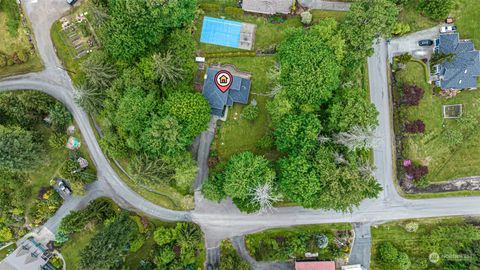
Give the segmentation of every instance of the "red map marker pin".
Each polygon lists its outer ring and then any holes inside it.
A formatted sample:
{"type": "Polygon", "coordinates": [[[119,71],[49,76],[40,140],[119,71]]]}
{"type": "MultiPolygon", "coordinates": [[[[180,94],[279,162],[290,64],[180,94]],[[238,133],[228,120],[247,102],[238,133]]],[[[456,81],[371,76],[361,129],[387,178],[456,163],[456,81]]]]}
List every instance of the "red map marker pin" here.
{"type": "Polygon", "coordinates": [[[231,73],[229,71],[225,70],[220,70],[222,71],[217,72],[214,79],[216,85],[219,90],[224,93],[228,90],[231,85],[233,81],[233,77],[231,73]]]}

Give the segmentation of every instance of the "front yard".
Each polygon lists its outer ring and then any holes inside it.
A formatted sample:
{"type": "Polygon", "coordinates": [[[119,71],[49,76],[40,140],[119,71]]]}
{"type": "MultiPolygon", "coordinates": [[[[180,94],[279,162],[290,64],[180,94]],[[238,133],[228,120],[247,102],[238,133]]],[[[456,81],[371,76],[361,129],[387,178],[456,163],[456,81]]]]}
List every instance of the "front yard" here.
{"type": "Polygon", "coordinates": [[[417,270],[428,269],[477,269],[474,265],[478,266],[475,261],[478,260],[478,249],[474,249],[480,239],[479,219],[475,218],[439,218],[412,220],[395,221],[372,227],[371,232],[372,241],[371,254],[371,270],[390,269],[413,269],[417,270]]]}
{"type": "MultiPolygon", "coordinates": [[[[414,62],[409,62],[404,70],[398,71],[396,76],[397,84],[415,84],[424,90],[424,95],[418,106],[412,106],[400,105],[395,117],[396,135],[402,134],[402,144],[403,148],[401,152],[403,159],[409,159],[424,166],[428,166],[428,173],[425,177],[426,182],[436,182],[453,180],[457,178],[476,175],[480,175],[480,138],[474,135],[480,133],[480,126],[476,124],[468,132],[464,132],[463,119],[468,117],[477,123],[480,118],[480,93],[476,91],[464,91],[451,98],[442,97],[433,94],[434,88],[426,82],[424,69],[420,63],[414,62]],[[457,119],[443,119],[443,106],[452,104],[463,104],[463,116],[457,119]],[[404,123],[420,119],[425,125],[425,133],[407,134],[403,131],[404,123]],[[461,142],[451,139],[462,137],[461,142]]],[[[395,104],[400,98],[399,86],[394,92],[395,104]]]]}

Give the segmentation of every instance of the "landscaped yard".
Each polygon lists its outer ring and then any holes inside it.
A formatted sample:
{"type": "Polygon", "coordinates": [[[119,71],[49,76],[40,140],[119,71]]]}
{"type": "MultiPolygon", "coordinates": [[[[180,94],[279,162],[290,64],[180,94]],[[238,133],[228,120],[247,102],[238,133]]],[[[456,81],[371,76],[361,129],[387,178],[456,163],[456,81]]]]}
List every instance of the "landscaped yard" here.
{"type": "Polygon", "coordinates": [[[30,30],[25,28],[22,24],[18,6],[16,0],[4,0],[0,2],[0,58],[0,78],[3,77],[34,71],[42,70],[42,64],[33,47],[30,43],[28,37],[27,32],[33,32],[30,30]],[[22,63],[18,62],[19,58],[15,61],[14,54],[27,57],[27,60],[22,63]]]}
{"type": "MultiPolygon", "coordinates": [[[[480,229],[478,229],[478,219],[458,217],[460,218],[439,218],[412,220],[396,221],[372,227],[371,232],[372,241],[371,254],[371,270],[390,269],[413,269],[417,270],[428,269],[478,269],[476,268],[469,268],[462,265],[464,263],[472,263],[471,266],[475,265],[474,260],[478,260],[478,250],[473,255],[471,250],[475,250],[475,244],[480,238],[480,229]],[[398,253],[406,253],[411,266],[403,268],[393,262],[386,264],[382,260],[380,249],[387,244],[392,244],[398,253]]],[[[395,254],[395,252],[383,252],[383,254],[395,254]]]]}
{"type": "Polygon", "coordinates": [[[77,270],[80,260],[80,251],[84,249],[89,243],[92,237],[97,233],[99,229],[95,227],[90,230],[85,230],[81,232],[75,234],[65,243],[61,249],[61,253],[65,260],[67,269],[77,270]]]}
{"type": "MultiPolygon", "coordinates": [[[[428,167],[429,172],[426,176],[426,180],[430,182],[446,181],[467,176],[480,175],[480,139],[477,135],[480,131],[480,125],[475,125],[472,131],[465,134],[459,133],[465,137],[462,142],[455,145],[448,139],[452,129],[460,130],[459,123],[461,119],[443,119],[443,105],[454,104],[463,104],[463,117],[470,116],[477,122],[480,118],[480,91],[464,91],[451,98],[440,97],[432,94],[434,88],[426,82],[423,67],[418,62],[409,62],[405,70],[399,71],[396,77],[398,81],[402,81],[411,84],[415,84],[423,88],[425,92],[418,106],[402,106],[396,116],[396,130],[397,134],[402,127],[398,125],[400,120],[413,121],[419,119],[425,123],[425,132],[421,134],[407,134],[403,140],[403,158],[412,160],[428,167]]],[[[394,92],[394,99],[399,100],[398,90],[394,92]]]]}
{"type": "Polygon", "coordinates": [[[259,110],[259,116],[253,121],[241,118],[242,109],[246,106],[241,104],[236,104],[228,110],[228,117],[226,122],[219,122],[219,126],[213,148],[217,151],[221,161],[226,161],[233,154],[243,151],[250,151],[265,155],[272,158],[278,157],[278,153],[273,150],[265,150],[259,149],[256,145],[257,141],[270,132],[270,122],[269,115],[266,108],[266,104],[270,97],[256,94],[262,94],[271,91],[268,80],[267,75],[269,71],[275,64],[275,57],[239,57],[235,58],[221,58],[207,60],[212,63],[233,64],[241,71],[252,73],[252,85],[250,95],[250,101],[256,99],[259,110]]]}
{"type": "Polygon", "coordinates": [[[300,259],[304,258],[306,252],[315,253],[319,254],[318,258],[322,260],[334,260],[337,258],[344,258],[350,250],[351,224],[340,223],[338,224],[326,224],[298,226],[287,228],[272,229],[259,233],[247,235],[245,239],[247,248],[250,254],[258,261],[287,261],[293,258],[300,259]]]}
{"type": "Polygon", "coordinates": [[[479,17],[480,11],[480,1],[476,0],[457,0],[457,9],[452,13],[456,20],[454,24],[458,27],[458,31],[461,39],[472,39],[474,43],[477,50],[480,49],[480,21],[479,17]]]}
{"type": "Polygon", "coordinates": [[[411,32],[416,32],[428,28],[432,27],[440,23],[424,16],[420,14],[417,8],[419,0],[408,0],[399,14],[399,22],[408,24],[410,26],[411,32]]]}

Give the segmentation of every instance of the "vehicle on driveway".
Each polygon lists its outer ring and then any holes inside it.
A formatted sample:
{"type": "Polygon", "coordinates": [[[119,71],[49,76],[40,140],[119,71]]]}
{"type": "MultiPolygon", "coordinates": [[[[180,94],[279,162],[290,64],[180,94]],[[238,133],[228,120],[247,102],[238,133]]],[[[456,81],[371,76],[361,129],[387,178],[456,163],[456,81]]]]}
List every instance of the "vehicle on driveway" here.
{"type": "Polygon", "coordinates": [[[64,181],[62,180],[63,181],[59,181],[58,186],[60,191],[66,194],[66,195],[70,195],[71,193],[71,191],[69,187],[67,186],[66,185],[64,181]]]}
{"type": "Polygon", "coordinates": [[[434,43],[434,41],[430,39],[423,39],[425,40],[420,40],[418,43],[419,46],[432,46],[434,43]]]}
{"type": "Polygon", "coordinates": [[[446,26],[442,26],[440,29],[440,33],[448,33],[455,32],[457,29],[458,28],[454,25],[448,25],[446,26]]]}
{"type": "Polygon", "coordinates": [[[73,6],[77,1],[78,0],[66,0],[66,1],[68,4],[73,6]]]}

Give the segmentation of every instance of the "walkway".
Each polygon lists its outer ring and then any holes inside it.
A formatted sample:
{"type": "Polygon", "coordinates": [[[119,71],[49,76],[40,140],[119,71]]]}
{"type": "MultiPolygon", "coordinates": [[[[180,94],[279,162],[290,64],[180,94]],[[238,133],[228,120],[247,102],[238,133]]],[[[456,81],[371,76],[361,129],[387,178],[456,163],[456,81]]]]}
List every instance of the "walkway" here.
{"type": "Polygon", "coordinates": [[[356,264],[360,264],[366,268],[366,269],[370,269],[371,242],[371,236],[370,232],[371,224],[367,223],[354,223],[353,226],[355,234],[355,238],[349,260],[349,265],[356,264]]]}

